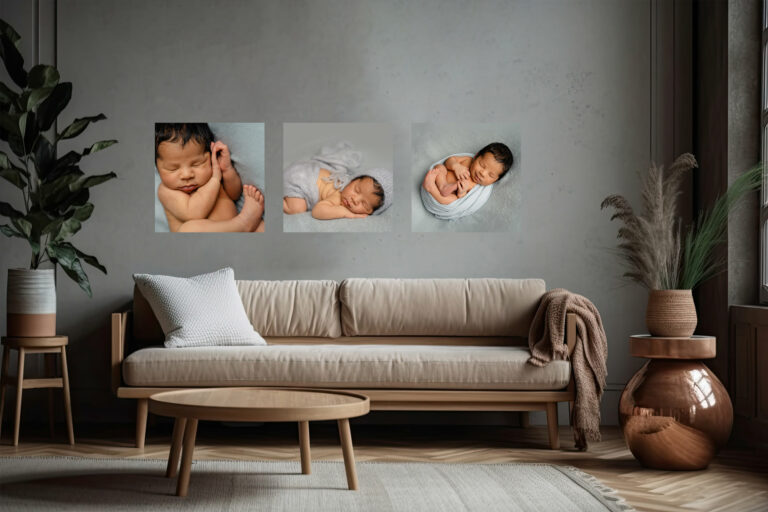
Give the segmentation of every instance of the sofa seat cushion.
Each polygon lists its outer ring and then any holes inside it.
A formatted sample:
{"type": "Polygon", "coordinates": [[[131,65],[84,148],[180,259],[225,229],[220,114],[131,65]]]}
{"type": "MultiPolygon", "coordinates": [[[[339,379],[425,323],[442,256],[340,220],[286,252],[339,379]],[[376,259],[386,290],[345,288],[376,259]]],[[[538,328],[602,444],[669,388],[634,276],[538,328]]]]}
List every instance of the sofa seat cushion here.
{"type": "Polygon", "coordinates": [[[284,345],[221,347],[195,347],[180,349],[149,347],[134,352],[123,361],[123,378],[129,386],[295,386],[341,388],[524,390],[554,390],[563,388],[569,383],[570,363],[566,361],[555,361],[543,368],[527,364],[530,353],[526,347],[482,346],[368,345],[284,345]]]}

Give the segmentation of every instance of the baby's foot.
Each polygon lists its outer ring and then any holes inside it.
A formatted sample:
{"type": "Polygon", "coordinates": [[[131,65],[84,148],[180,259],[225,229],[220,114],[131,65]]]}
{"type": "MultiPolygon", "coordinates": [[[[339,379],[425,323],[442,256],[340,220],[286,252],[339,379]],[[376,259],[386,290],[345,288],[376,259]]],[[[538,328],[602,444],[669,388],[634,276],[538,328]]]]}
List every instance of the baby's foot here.
{"type": "Polygon", "coordinates": [[[264,197],[260,190],[256,187],[251,185],[244,185],[243,188],[244,203],[241,212],[233,219],[241,223],[244,232],[253,232],[260,224],[262,220],[264,209],[264,197]]]}

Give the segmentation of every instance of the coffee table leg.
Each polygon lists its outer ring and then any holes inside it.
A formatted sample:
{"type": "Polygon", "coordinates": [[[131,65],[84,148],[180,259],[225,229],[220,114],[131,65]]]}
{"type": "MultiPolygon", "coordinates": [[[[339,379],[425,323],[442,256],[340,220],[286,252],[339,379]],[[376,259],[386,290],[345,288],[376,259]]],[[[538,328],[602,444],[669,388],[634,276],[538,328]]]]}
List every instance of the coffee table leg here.
{"type": "Polygon", "coordinates": [[[309,423],[308,421],[299,421],[299,436],[300,446],[301,464],[302,474],[307,475],[311,473],[311,459],[310,446],[309,423]]]}
{"type": "Polygon", "coordinates": [[[195,418],[189,418],[186,422],[184,433],[183,450],[180,472],[177,483],[177,496],[183,497],[187,495],[191,470],[196,434],[198,420],[195,418]]]}
{"type": "Polygon", "coordinates": [[[186,418],[178,417],[175,420],[172,438],[172,442],[170,450],[166,474],[166,477],[171,478],[175,477],[178,469],[181,452],[182,444],[186,422],[186,418]]]}
{"type": "Polygon", "coordinates": [[[350,428],[348,418],[338,420],[338,425],[342,448],[348,485],[349,490],[358,490],[358,481],[356,473],[354,455],[350,428]]]}

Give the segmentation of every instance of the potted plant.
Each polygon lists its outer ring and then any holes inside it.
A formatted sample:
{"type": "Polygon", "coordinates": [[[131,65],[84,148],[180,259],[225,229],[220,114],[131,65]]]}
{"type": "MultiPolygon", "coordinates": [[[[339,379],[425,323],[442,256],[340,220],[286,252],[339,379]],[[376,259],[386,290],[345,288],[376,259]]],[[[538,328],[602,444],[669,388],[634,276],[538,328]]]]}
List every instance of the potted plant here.
{"type": "Polygon", "coordinates": [[[116,140],[99,141],[80,151],[70,151],[61,156],[57,156],[57,146],[60,141],[74,138],[81,134],[89,124],[104,119],[105,115],[78,118],[58,133],[54,123],[71,99],[72,83],[60,82],[57,68],[47,65],[36,65],[27,72],[17,46],[21,36],[9,25],[0,19],[0,55],[8,74],[18,90],[0,82],[0,139],[6,142],[13,155],[0,152],[0,176],[21,191],[21,204],[18,208],[6,202],[0,202],[0,215],[8,218],[9,223],[0,225],[0,230],[5,236],[25,239],[31,247],[30,269],[9,269],[7,296],[8,336],[51,336],[55,334],[55,297],[54,276],[57,265],[87,293],[92,296],[89,280],[82,266],[82,261],[106,273],[106,268],[93,256],[83,253],[68,240],[80,230],[82,225],[92,214],[94,206],[89,200],[89,189],[117,176],[113,173],[87,176],[78,165],[83,157],[116,144],[116,140]],[[53,269],[40,269],[45,262],[53,263],[53,269]]]}
{"type": "Polygon", "coordinates": [[[715,250],[726,238],[728,216],[744,195],[759,189],[762,182],[762,165],[758,165],[739,176],[715,202],[710,210],[699,213],[696,221],[685,229],[677,212],[678,200],[681,193],[680,187],[685,173],[698,166],[692,154],[683,154],[666,170],[653,164],[642,178],[642,194],[643,211],[638,215],[622,195],[612,195],[605,198],[600,209],[610,207],[615,210],[610,220],[618,219],[623,223],[618,232],[618,252],[628,269],[624,276],[650,290],[645,322],[652,336],[691,337],[698,323],[691,289],[723,270],[725,261],[715,255],[715,250]]]}

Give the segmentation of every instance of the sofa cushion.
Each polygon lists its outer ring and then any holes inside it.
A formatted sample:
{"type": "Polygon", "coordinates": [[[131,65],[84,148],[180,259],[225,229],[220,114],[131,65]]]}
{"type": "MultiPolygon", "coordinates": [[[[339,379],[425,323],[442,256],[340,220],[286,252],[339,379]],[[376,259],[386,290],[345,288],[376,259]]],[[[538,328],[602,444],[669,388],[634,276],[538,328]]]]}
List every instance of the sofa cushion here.
{"type": "Polygon", "coordinates": [[[491,336],[518,336],[527,337],[531,321],[542,297],[546,290],[544,281],[538,279],[374,279],[356,278],[343,281],[340,288],[342,332],[347,336],[374,335],[491,336]]]}
{"type": "Polygon", "coordinates": [[[133,386],[294,386],[340,388],[355,388],[503,390],[552,390],[564,388],[569,382],[570,362],[557,360],[545,367],[537,367],[526,363],[531,353],[523,347],[383,345],[268,345],[249,347],[198,347],[176,350],[155,347],[142,349],[129,355],[123,362],[123,374],[126,384],[133,386]]]}
{"type": "Polygon", "coordinates": [[[264,336],[287,337],[293,336],[324,337],[335,338],[341,336],[340,309],[338,298],[338,283],[330,280],[311,280],[295,281],[237,281],[237,287],[248,317],[254,328],[264,336]]]}
{"type": "Polygon", "coordinates": [[[134,274],[133,278],[152,309],[165,334],[165,347],[172,348],[218,345],[265,345],[266,343],[249,322],[236,287],[233,268],[226,268],[214,272],[186,278],[160,275],[134,274]]]}

